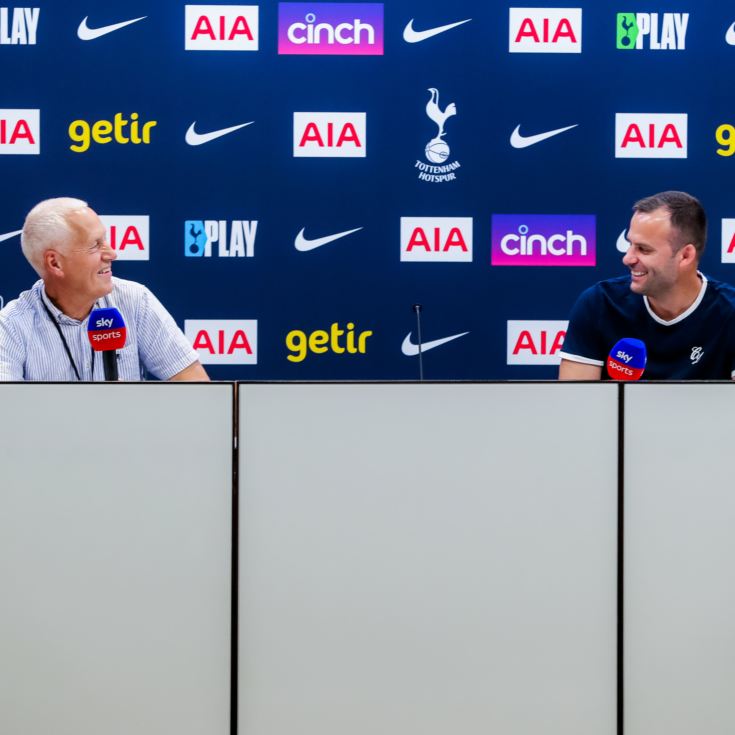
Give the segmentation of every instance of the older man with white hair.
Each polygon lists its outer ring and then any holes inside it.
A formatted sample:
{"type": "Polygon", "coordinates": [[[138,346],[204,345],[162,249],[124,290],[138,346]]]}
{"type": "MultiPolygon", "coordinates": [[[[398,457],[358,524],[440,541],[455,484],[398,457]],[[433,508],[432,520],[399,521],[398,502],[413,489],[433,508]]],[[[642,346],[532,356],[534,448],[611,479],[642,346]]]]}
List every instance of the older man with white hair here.
{"type": "Polygon", "coordinates": [[[141,381],[147,373],[161,380],[194,381],[209,380],[196,353],[170,315],[152,293],[141,284],[112,277],[112,264],[117,255],[107,242],[105,227],[95,212],[82,200],[70,198],[47,199],[35,206],[27,216],[21,236],[23,253],[40,277],[39,281],[0,311],[0,381],[82,381],[105,380],[102,361],[91,348],[87,334],[88,317],[93,308],[116,307],[123,316],[127,330],[126,344],[117,354],[118,372],[120,380],[141,381]]]}

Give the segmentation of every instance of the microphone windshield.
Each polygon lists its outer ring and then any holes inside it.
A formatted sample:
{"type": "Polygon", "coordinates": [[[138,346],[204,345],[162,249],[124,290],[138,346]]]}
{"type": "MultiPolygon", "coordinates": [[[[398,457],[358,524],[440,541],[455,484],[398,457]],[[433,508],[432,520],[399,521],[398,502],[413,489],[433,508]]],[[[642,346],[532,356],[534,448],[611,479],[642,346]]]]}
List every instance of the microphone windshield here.
{"type": "Polygon", "coordinates": [[[122,349],[126,341],[126,329],[123,317],[116,307],[95,309],[90,313],[88,324],[88,337],[94,351],[109,351],[122,349]]]}
{"type": "Polygon", "coordinates": [[[645,345],[641,340],[630,338],[623,338],[614,345],[607,359],[607,374],[614,380],[634,381],[640,379],[644,371],[647,360],[647,353],[645,345]]]}

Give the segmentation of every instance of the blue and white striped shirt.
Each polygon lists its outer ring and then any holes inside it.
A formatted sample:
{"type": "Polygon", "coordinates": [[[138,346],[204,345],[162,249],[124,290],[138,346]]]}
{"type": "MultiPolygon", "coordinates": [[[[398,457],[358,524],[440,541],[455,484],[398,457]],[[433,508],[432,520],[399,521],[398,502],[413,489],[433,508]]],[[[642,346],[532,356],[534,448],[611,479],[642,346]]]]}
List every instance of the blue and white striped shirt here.
{"type": "MultiPolygon", "coordinates": [[[[93,353],[87,334],[88,317],[81,322],[66,316],[52,303],[46,294],[43,281],[39,281],[0,311],[0,381],[77,381],[76,376],[57,329],[49,317],[49,311],[58,324],[83,381],[104,381],[104,369],[101,355],[93,353]]],[[[99,306],[116,306],[121,313],[127,329],[126,344],[118,353],[119,380],[136,381],[144,379],[145,371],[160,379],[168,379],[195,362],[199,357],[171,316],[153,294],[142,284],[113,277],[113,289],[110,295],[100,300],[99,306]]]]}

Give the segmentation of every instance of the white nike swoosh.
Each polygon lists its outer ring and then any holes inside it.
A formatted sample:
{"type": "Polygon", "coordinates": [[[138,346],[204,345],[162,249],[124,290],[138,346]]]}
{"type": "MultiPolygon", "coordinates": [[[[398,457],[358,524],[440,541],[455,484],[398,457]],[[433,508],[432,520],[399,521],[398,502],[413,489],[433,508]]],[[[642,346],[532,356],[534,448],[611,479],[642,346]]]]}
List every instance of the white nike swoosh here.
{"type": "Polygon", "coordinates": [[[137,22],[146,18],[145,16],[101,27],[96,29],[92,29],[87,26],[88,16],[83,19],[78,28],[77,34],[79,39],[86,41],[93,40],[129,25],[137,22]]]}
{"type": "Polygon", "coordinates": [[[630,244],[629,240],[627,238],[627,231],[628,230],[624,229],[617,238],[616,245],[617,250],[622,253],[626,253],[629,248],[630,244]]]}
{"type": "Polygon", "coordinates": [[[577,127],[578,123],[570,126],[545,132],[531,136],[522,136],[520,133],[520,125],[517,126],[511,135],[510,139],[510,143],[513,147],[518,149],[528,147],[547,139],[571,129],[577,127]]]}
{"type": "Polygon", "coordinates": [[[735,45],[735,23],[733,23],[728,30],[725,39],[728,45],[735,45]]]}
{"type": "Polygon", "coordinates": [[[364,228],[360,227],[351,230],[345,231],[319,238],[311,240],[304,237],[305,228],[302,228],[295,238],[294,245],[296,249],[301,252],[309,251],[346,236],[356,232],[364,228]]]}
{"type": "MultiPolygon", "coordinates": [[[[423,342],[421,346],[421,351],[424,352],[466,335],[470,332],[465,332],[443,338],[427,342],[423,342]]],[[[409,332],[402,344],[401,351],[406,356],[415,356],[419,354],[419,346],[411,341],[411,332],[409,332]]]]}
{"type": "Polygon", "coordinates": [[[0,242],[7,240],[21,234],[22,230],[18,230],[0,235],[0,242]]]}
{"type": "Polygon", "coordinates": [[[414,31],[413,24],[414,19],[410,19],[403,32],[404,41],[411,43],[418,43],[434,36],[471,21],[473,19],[468,19],[429,29],[422,31],[414,31]]]}
{"type": "Polygon", "coordinates": [[[245,127],[254,123],[253,121],[218,130],[203,134],[199,134],[195,132],[196,121],[191,124],[185,135],[186,143],[191,146],[201,145],[245,127]]]}

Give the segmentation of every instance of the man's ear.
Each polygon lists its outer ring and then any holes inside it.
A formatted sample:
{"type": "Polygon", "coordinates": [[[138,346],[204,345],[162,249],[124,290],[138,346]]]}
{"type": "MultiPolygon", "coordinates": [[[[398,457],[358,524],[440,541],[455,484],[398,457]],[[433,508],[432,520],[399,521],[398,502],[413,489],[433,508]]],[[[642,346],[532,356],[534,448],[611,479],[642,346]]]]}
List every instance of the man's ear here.
{"type": "Polygon", "coordinates": [[[692,264],[696,265],[697,261],[697,251],[694,245],[689,243],[679,249],[680,261],[681,265],[685,265],[688,266],[692,264]]]}
{"type": "Polygon", "coordinates": [[[59,254],[54,250],[46,250],[43,255],[43,262],[46,272],[53,273],[56,275],[60,275],[63,269],[60,261],[59,254]]]}

